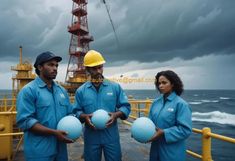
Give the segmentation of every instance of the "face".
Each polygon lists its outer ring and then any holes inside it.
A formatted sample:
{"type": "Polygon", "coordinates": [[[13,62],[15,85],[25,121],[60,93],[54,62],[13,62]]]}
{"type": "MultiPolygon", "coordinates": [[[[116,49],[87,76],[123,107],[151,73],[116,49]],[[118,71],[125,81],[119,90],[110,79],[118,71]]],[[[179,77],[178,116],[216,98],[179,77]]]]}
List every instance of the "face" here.
{"type": "Polygon", "coordinates": [[[103,79],[103,65],[98,65],[100,66],[91,67],[87,67],[87,70],[91,76],[91,79],[98,80],[103,79]]]}
{"type": "Polygon", "coordinates": [[[43,65],[39,65],[38,68],[40,72],[40,76],[48,80],[50,80],[55,79],[57,75],[58,63],[56,60],[51,60],[47,62],[46,61],[43,65]]]}
{"type": "Polygon", "coordinates": [[[162,76],[159,77],[158,82],[158,87],[161,93],[163,94],[167,94],[172,92],[173,88],[173,84],[171,84],[171,83],[166,77],[162,75],[162,76]]]}

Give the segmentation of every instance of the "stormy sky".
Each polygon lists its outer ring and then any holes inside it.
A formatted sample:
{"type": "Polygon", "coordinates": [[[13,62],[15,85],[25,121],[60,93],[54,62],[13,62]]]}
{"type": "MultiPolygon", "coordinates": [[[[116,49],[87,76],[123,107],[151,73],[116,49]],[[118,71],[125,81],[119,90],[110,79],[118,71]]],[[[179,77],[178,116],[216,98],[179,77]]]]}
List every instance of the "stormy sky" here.
{"type": "MultiPolygon", "coordinates": [[[[122,75],[130,77],[143,77],[154,78],[154,75],[161,70],[170,69],[175,71],[181,76],[186,88],[191,89],[235,89],[235,27],[234,10],[235,4],[235,0],[123,0],[106,0],[108,5],[118,38],[119,44],[116,43],[115,37],[104,5],[101,0],[89,0],[88,7],[88,20],[90,33],[94,38],[95,41],[90,44],[90,48],[100,51],[104,56],[107,62],[105,68],[105,75],[112,77],[118,77],[122,75]]],[[[23,45],[23,54],[25,59],[34,62],[36,55],[47,50],[51,51],[63,57],[62,63],[60,67],[62,71],[66,71],[67,62],[69,57],[68,52],[70,37],[66,27],[71,24],[71,16],[72,0],[36,0],[32,1],[24,0],[1,0],[0,5],[0,22],[1,26],[0,31],[0,89],[11,88],[10,78],[12,74],[9,67],[15,65],[18,61],[19,46],[23,45]]],[[[133,83],[131,84],[121,84],[126,88],[155,88],[151,83],[133,83]]],[[[58,80],[64,80],[65,73],[59,73],[58,80]]]]}

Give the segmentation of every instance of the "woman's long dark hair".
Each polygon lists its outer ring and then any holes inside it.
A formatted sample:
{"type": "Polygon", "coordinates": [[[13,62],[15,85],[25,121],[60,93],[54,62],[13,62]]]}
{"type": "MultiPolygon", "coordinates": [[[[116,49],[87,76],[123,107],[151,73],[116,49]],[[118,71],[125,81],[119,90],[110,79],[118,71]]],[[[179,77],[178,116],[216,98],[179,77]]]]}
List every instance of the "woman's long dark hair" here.
{"type": "Polygon", "coordinates": [[[181,95],[184,89],[183,88],[183,84],[181,80],[178,75],[174,72],[170,70],[165,70],[167,71],[162,71],[158,73],[157,74],[155,77],[156,81],[155,79],[155,86],[157,87],[158,91],[160,91],[159,88],[159,77],[161,76],[165,76],[171,83],[172,85],[173,83],[173,91],[179,96],[181,95]]]}

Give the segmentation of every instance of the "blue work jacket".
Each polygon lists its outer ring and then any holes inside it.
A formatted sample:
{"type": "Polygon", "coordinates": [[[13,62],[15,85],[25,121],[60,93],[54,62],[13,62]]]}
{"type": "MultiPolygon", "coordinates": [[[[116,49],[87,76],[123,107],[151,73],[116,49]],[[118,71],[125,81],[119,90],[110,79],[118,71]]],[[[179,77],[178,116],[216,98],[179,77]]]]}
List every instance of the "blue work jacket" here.
{"type": "Polygon", "coordinates": [[[191,110],[189,106],[181,97],[177,96],[175,92],[172,92],[167,98],[164,104],[164,100],[163,95],[156,99],[153,103],[150,110],[149,117],[154,123],[158,128],[163,129],[165,135],[160,139],[155,141],[151,143],[150,157],[150,161],[184,161],[186,156],[185,138],[188,138],[192,131],[192,127],[191,110]]]}
{"type": "Polygon", "coordinates": [[[17,123],[20,128],[24,131],[24,152],[27,158],[47,157],[50,156],[55,155],[60,152],[67,156],[66,144],[58,141],[56,137],[51,135],[42,135],[34,133],[29,131],[30,128],[37,123],[39,123],[44,126],[52,129],[56,129],[58,121],[63,117],[67,115],[72,112],[72,107],[69,101],[68,95],[64,88],[54,82],[53,81],[52,89],[54,90],[49,90],[46,84],[41,78],[37,77],[36,79],[29,83],[25,86],[23,88],[19,93],[17,99],[17,123]]]}
{"type": "MultiPolygon", "coordinates": [[[[73,110],[77,117],[79,118],[80,114],[84,113],[85,114],[91,114],[95,111],[99,109],[102,109],[107,111],[108,112],[113,112],[120,111],[124,113],[125,117],[124,119],[128,118],[130,111],[130,104],[128,103],[128,99],[126,95],[120,86],[120,85],[114,82],[109,81],[106,78],[100,86],[98,92],[96,89],[92,84],[91,82],[87,82],[82,85],[79,89],[77,89],[75,97],[74,110],[73,110]]],[[[119,134],[117,122],[115,122],[108,128],[103,129],[105,130],[94,130],[86,126],[85,127],[84,136],[84,140],[85,144],[99,144],[114,143],[118,141],[119,141],[119,134]]]]}

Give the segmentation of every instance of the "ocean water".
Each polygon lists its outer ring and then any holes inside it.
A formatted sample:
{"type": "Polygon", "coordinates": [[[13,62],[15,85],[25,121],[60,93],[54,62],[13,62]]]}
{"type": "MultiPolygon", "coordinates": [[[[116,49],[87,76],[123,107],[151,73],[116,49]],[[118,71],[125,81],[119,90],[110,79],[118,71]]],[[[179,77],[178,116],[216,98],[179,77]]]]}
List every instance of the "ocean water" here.
{"type": "MultiPolygon", "coordinates": [[[[182,96],[189,104],[192,110],[193,128],[201,129],[205,127],[209,127],[213,133],[224,135],[230,137],[235,138],[235,90],[185,90],[182,96]]],[[[213,138],[212,141],[212,159],[215,161],[235,161],[235,154],[234,152],[235,144],[221,141],[213,138]]],[[[160,94],[155,90],[126,90],[126,95],[131,95],[138,99],[142,99],[149,98],[154,99],[160,94]]],[[[192,135],[188,138],[187,143],[187,149],[191,150],[194,152],[201,154],[201,135],[199,134],[192,133],[192,135]]],[[[200,160],[188,155],[187,157],[187,161],[197,161],[200,160]]]]}
{"type": "Polygon", "coordinates": [[[0,88],[0,99],[5,98],[10,98],[12,97],[11,93],[12,95],[11,90],[1,90],[0,88]]]}
{"type": "MultiPolygon", "coordinates": [[[[190,105],[192,112],[193,127],[196,128],[201,129],[205,127],[209,127],[213,133],[224,135],[230,137],[235,138],[235,90],[185,90],[182,96],[190,105]]],[[[212,159],[215,161],[235,161],[235,154],[234,152],[235,144],[221,141],[216,139],[212,139],[212,159]]],[[[125,90],[126,94],[132,96],[137,99],[145,99],[147,98],[154,99],[160,94],[154,90],[125,90]]],[[[191,150],[194,152],[201,154],[201,135],[199,134],[192,133],[192,135],[188,138],[187,143],[187,149],[191,150]]],[[[0,90],[0,98],[5,97],[11,97],[11,90],[0,90]]],[[[200,160],[188,155],[187,157],[187,161],[197,161],[200,160]]],[[[143,148],[145,147],[143,144],[143,148]]]]}

